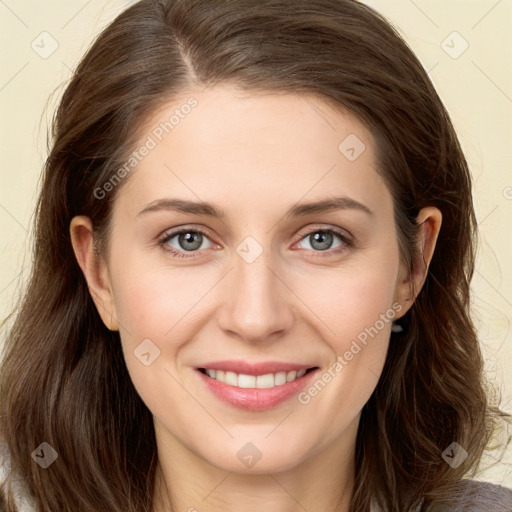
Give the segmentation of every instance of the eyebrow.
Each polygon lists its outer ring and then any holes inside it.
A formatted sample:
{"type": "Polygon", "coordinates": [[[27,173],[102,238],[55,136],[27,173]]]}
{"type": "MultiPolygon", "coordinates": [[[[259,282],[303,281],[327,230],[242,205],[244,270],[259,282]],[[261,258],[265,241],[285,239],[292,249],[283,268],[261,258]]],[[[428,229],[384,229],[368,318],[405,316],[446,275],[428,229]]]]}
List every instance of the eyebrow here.
{"type": "MultiPolygon", "coordinates": [[[[201,201],[197,202],[180,199],[170,198],[156,200],[150,203],[142,210],[137,215],[137,217],[143,215],[153,212],[162,211],[174,211],[191,214],[208,216],[216,218],[225,218],[226,214],[223,210],[207,202],[201,201]]],[[[349,209],[358,210],[371,216],[374,213],[368,207],[358,201],[348,197],[335,197],[319,201],[292,205],[283,217],[297,217],[340,210],[345,210],[349,209]]]]}

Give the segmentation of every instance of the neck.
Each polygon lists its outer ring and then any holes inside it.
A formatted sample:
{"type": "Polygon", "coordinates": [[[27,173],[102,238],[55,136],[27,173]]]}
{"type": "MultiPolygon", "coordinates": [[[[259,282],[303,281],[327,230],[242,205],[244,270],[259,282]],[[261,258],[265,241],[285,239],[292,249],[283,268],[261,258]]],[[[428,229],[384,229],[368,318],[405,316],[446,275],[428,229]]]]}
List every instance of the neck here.
{"type": "Polygon", "coordinates": [[[177,441],[163,451],[159,448],[159,460],[156,471],[153,512],[212,512],[220,510],[227,512],[253,512],[263,510],[286,512],[348,512],[354,485],[355,442],[347,443],[345,438],[332,443],[312,457],[303,461],[290,470],[272,473],[246,474],[225,471],[209,463],[191,452],[177,441]]]}

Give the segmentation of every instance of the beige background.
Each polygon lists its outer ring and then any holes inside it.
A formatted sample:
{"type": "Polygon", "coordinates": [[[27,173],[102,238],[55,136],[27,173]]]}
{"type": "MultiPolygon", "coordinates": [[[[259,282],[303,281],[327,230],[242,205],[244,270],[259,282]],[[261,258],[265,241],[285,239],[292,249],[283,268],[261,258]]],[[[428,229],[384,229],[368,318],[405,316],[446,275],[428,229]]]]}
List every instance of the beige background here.
{"type": "MultiPolygon", "coordinates": [[[[510,262],[512,251],[511,231],[512,207],[512,67],[512,2],[507,0],[367,0],[397,26],[429,72],[451,115],[464,147],[474,176],[474,193],[481,238],[477,269],[473,284],[474,315],[478,326],[489,376],[501,389],[504,409],[512,413],[512,273],[510,262]]],[[[102,27],[131,2],[119,0],[0,0],[0,111],[1,115],[0,132],[0,319],[5,319],[30,269],[30,228],[41,166],[46,154],[46,130],[56,102],[79,58],[102,27]]],[[[481,479],[512,486],[512,446],[502,463],[482,473],[481,479]]]]}

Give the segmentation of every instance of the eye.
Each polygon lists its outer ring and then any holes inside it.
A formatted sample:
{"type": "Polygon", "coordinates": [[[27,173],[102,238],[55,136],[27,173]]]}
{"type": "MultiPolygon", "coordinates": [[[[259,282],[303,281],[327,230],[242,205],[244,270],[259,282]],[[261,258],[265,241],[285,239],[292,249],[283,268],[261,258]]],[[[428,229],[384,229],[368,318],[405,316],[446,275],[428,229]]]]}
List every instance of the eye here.
{"type": "Polygon", "coordinates": [[[328,252],[328,255],[337,254],[353,246],[353,244],[349,237],[343,232],[333,228],[329,228],[327,229],[316,229],[305,234],[301,240],[301,242],[305,240],[308,242],[309,247],[304,247],[315,252],[328,252]],[[337,237],[339,241],[338,244],[333,246],[333,242],[335,242],[337,237]]]}
{"type": "MultiPolygon", "coordinates": [[[[211,245],[204,247],[205,240],[211,242],[205,232],[199,229],[185,228],[164,234],[158,244],[175,256],[181,258],[185,258],[194,257],[194,253],[202,249],[207,249],[213,246],[211,245]]],[[[327,252],[326,256],[340,253],[353,246],[353,243],[346,233],[334,228],[328,228],[326,229],[316,229],[303,234],[301,241],[307,240],[309,246],[304,249],[319,253],[327,252]],[[333,242],[338,239],[338,244],[333,246],[333,242]]]]}
{"type": "Polygon", "coordinates": [[[188,229],[184,228],[165,235],[159,242],[162,247],[176,256],[182,258],[193,257],[195,252],[201,249],[211,248],[209,247],[204,247],[205,240],[209,240],[205,232],[197,229],[188,229]]]}

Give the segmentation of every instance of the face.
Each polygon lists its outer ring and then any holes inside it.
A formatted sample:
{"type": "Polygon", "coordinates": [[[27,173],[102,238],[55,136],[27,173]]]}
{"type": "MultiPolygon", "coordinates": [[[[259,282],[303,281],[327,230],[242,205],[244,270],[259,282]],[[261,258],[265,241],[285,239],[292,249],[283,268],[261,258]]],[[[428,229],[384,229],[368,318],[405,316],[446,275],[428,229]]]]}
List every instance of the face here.
{"type": "Polygon", "coordinates": [[[159,446],[181,446],[202,460],[224,470],[255,473],[290,469],[335,445],[353,446],[360,412],[374,390],[384,364],[393,321],[405,313],[410,282],[400,261],[391,194],[377,170],[376,149],[372,136],[355,117],[335,111],[311,96],[246,93],[224,85],[187,94],[154,113],[143,131],[138,148],[149,147],[120,189],[114,206],[108,256],[95,297],[104,320],[119,329],[128,370],[138,392],[154,417],[159,446]],[[161,125],[193,96],[193,108],[180,109],[179,120],[167,134],[161,125]],[[212,208],[192,206],[199,202],[208,203],[212,208]]]}

